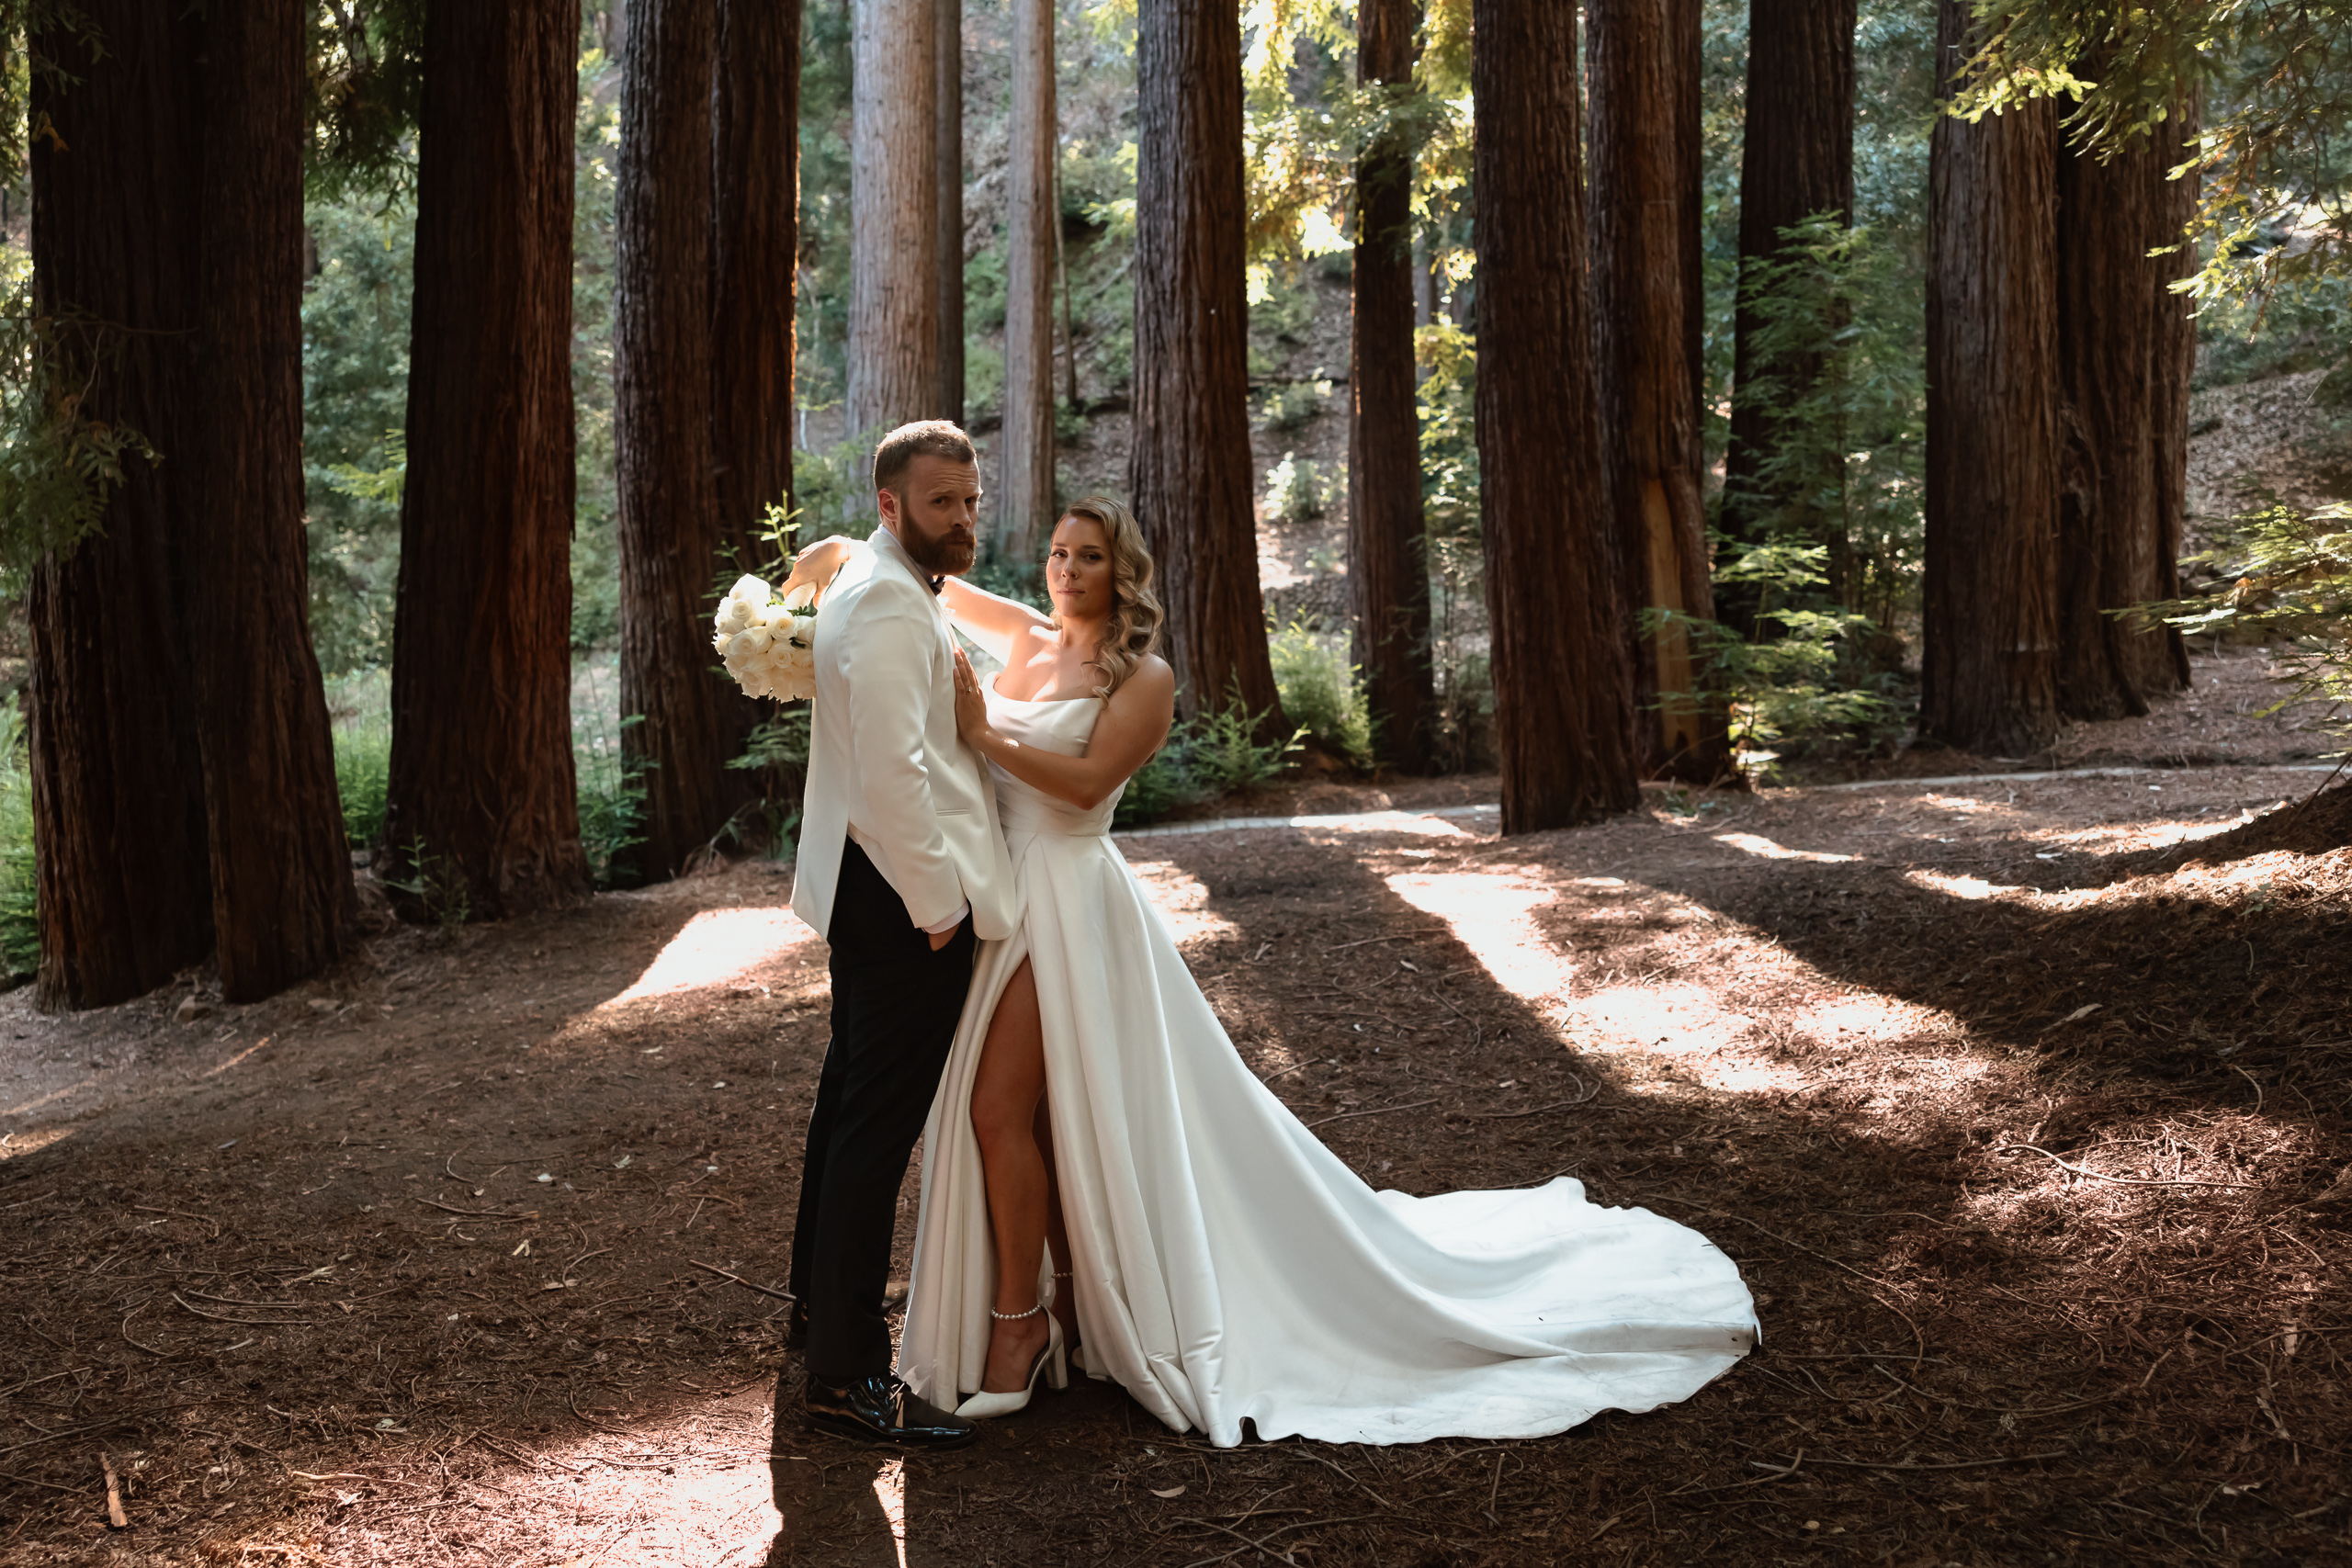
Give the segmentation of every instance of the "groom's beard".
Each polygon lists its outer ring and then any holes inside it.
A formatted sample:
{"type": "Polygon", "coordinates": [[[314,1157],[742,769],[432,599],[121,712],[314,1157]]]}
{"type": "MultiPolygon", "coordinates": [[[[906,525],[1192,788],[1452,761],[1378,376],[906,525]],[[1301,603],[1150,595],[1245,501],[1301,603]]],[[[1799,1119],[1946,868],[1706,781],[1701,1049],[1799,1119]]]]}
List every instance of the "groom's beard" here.
{"type": "Polygon", "coordinates": [[[927,574],[934,576],[960,574],[969,570],[976,558],[977,538],[974,529],[959,525],[938,537],[924,536],[911,524],[901,530],[900,543],[913,561],[927,574]]]}

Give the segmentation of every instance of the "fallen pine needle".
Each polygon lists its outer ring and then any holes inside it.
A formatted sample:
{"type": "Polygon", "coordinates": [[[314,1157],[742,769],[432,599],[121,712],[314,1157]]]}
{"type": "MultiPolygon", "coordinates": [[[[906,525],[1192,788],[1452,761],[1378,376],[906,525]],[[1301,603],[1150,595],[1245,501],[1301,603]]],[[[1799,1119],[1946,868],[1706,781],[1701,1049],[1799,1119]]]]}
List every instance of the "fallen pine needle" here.
{"type": "Polygon", "coordinates": [[[2109,1176],[2068,1162],[2050,1152],[2030,1145],[2005,1145],[1996,1146],[1992,1152],[2025,1152],[2040,1155],[2063,1169],[2075,1175],[2113,1184],[2154,1187],[2206,1187],[2252,1190],[2255,1184],[2211,1180],[2132,1179],[2109,1176]]]}
{"type": "Polygon", "coordinates": [[[1305,1127],[1309,1129],[1340,1120],[1372,1116],[1399,1111],[1421,1108],[1437,1103],[1437,1100],[1433,1098],[1420,1101],[1399,1105],[1394,1105],[1362,1111],[1341,1112],[1305,1123],[1305,1127]]]}
{"type": "Polygon", "coordinates": [[[194,1314],[209,1319],[249,1325],[276,1326],[314,1325],[317,1320],[259,1320],[214,1313],[193,1305],[176,1292],[172,1292],[172,1299],[194,1314]]]}
{"type": "Polygon", "coordinates": [[[754,1283],[725,1269],[698,1260],[687,1259],[692,1265],[757,1292],[776,1299],[789,1302],[798,1300],[794,1295],[754,1283]]]}

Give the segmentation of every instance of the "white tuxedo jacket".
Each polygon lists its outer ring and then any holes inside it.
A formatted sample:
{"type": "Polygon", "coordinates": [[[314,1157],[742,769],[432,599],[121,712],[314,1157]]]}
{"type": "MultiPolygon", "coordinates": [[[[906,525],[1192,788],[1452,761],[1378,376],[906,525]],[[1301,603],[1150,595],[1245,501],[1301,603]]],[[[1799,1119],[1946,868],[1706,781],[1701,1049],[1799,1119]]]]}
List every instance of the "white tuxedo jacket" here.
{"type": "Polygon", "coordinates": [[[922,574],[892,535],[877,528],[869,546],[842,567],[822,596],[817,618],[811,743],[792,898],[793,910],[821,935],[829,934],[844,845],[851,831],[905,905],[911,924],[928,931],[968,902],[978,938],[999,941],[1012,934],[1016,919],[1013,876],[986,763],[956,736],[952,643],[944,615],[922,574]]]}

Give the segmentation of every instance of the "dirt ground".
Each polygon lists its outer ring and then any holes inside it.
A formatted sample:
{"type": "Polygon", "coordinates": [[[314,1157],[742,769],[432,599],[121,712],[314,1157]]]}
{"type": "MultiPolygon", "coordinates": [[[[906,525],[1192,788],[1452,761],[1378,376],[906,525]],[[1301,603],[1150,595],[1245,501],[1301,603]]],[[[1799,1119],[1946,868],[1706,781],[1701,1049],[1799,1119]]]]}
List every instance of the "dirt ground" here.
{"type": "MultiPolygon", "coordinates": [[[[1533,1440],[1374,1449],[1282,1441],[1221,1451],[1160,1427],[1105,1383],[1055,1396],[959,1453],[899,1461],[771,1421],[786,1249],[802,1128],[826,1035],[823,947],[783,908],[788,874],[760,863],[498,927],[380,931],[327,983],[252,1009],[210,1003],[200,980],[105,1013],[44,1018],[21,991],[1,998],[0,1563],[491,1565],[1291,1564],[1444,1568],[1526,1563],[2352,1564],[2347,942],[2352,796],[2298,807],[2321,775],[2238,763],[2125,775],[1648,795],[1645,811],[1598,826],[1502,840],[1467,805],[1493,782],[1295,786],[1273,808],[1393,807],[1358,826],[1145,834],[1124,840],[1247,1060],[1368,1180],[1417,1192],[1578,1177],[1600,1202],[1649,1206],[1704,1229],[1747,1270],[1766,1325],[1760,1351],[1685,1404],[1533,1440]],[[109,1466],[128,1528],[107,1529],[109,1466]]],[[[2108,750],[2143,758],[2191,719],[2179,701],[2108,750]]]]}

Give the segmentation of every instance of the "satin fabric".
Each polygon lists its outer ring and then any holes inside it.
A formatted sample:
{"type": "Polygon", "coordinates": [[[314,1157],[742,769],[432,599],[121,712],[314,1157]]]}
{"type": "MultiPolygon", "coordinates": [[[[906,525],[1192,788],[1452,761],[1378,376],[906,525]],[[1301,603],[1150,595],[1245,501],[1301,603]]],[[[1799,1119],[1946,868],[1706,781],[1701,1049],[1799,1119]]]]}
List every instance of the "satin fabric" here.
{"type": "MultiPolygon", "coordinates": [[[[1606,1407],[1638,1412],[1688,1397],[1747,1353],[1758,1334],[1751,1298],[1732,1261],[1701,1234],[1647,1211],[1591,1205],[1578,1181],[1419,1198],[1369,1187],[1308,1132],[1242,1062],[1191,976],[1164,921],[1106,832],[1116,799],[1083,812],[997,771],[996,790],[1023,917],[1010,939],[985,944],[925,1134],[922,1200],[899,1371],[926,1398],[949,1407],[979,1386],[996,1280],[983,1171],[967,1110],[985,1032],[1004,985],[1024,956],[1032,962],[1041,1008],[1050,1111],[1087,1371],[1114,1380],[1168,1427],[1230,1447],[1246,1435],[1397,1444],[1445,1436],[1518,1438],[1562,1432],[1606,1407]]],[[[1023,744],[1081,755],[1102,700],[1023,703],[989,687],[991,720],[1023,744]]],[[[1040,1300],[1051,1291],[1051,1263],[1040,1263],[1040,1300]]]]}

